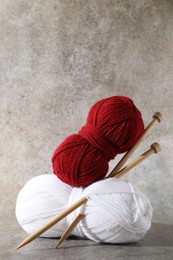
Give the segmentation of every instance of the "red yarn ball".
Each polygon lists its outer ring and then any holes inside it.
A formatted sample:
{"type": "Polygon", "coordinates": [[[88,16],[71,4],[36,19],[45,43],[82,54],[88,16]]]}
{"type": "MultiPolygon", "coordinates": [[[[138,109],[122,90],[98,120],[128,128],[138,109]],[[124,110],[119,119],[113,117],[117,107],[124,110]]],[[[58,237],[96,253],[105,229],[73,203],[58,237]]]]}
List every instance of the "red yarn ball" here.
{"type": "Polygon", "coordinates": [[[135,144],[137,140],[144,132],[144,126],[140,111],[137,109],[132,100],[127,97],[121,96],[114,96],[112,97],[106,98],[99,101],[92,106],[88,114],[86,125],[82,127],[78,134],[74,134],[69,136],[58,146],[53,155],[52,160],[53,172],[64,182],[73,186],[87,186],[105,177],[108,171],[108,162],[118,154],[126,152],[135,144]]]}

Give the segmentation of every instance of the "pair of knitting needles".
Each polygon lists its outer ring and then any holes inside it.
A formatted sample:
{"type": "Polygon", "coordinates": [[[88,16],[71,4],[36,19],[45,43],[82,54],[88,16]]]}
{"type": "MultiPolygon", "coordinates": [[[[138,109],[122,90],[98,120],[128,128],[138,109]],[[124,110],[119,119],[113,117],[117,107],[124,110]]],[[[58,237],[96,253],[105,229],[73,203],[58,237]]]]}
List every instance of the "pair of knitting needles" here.
{"type": "MultiPolygon", "coordinates": [[[[156,125],[156,124],[162,120],[162,115],[160,112],[156,112],[153,116],[152,120],[146,128],[143,134],[138,140],[136,144],[126,153],[113,170],[106,178],[119,178],[144,160],[154,153],[158,153],[160,150],[160,145],[157,143],[153,143],[150,147],[150,149],[145,152],[130,163],[122,169],[121,169],[126,162],[129,158],[134,152],[140,144],[146,137],[156,125]]],[[[18,249],[24,246],[32,241],[49,229],[54,225],[59,222],[68,215],[79,207],[87,202],[89,198],[85,196],[80,199],[51,220],[42,227],[34,232],[34,233],[28,236],[23,242],[18,245],[16,249],[18,249]]],[[[63,234],[57,244],[56,248],[70,235],[73,230],[82,219],[85,215],[83,214],[79,214],[70,225],[63,234]]]]}

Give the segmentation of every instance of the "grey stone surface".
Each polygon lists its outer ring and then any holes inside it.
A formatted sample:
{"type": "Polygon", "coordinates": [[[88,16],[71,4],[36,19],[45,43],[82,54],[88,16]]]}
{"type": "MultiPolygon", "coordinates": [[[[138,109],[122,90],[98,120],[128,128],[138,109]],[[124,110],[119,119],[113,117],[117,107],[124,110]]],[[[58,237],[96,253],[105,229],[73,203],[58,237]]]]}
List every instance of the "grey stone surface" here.
{"type": "Polygon", "coordinates": [[[89,240],[79,239],[75,237],[72,237],[67,240],[57,249],[55,249],[58,239],[50,239],[38,238],[33,241],[21,249],[15,250],[16,246],[26,238],[26,233],[22,231],[12,216],[2,221],[1,222],[0,226],[1,230],[0,251],[0,259],[5,260],[10,260],[11,259],[16,260],[25,259],[44,260],[48,259],[52,260],[56,259],[83,260],[91,260],[98,259],[102,260],[125,259],[135,260],[139,259],[146,260],[173,260],[173,225],[170,225],[158,223],[153,224],[150,230],[142,240],[137,243],[130,244],[124,245],[120,245],[100,244],[89,240]],[[3,221],[4,225],[1,225],[3,221]]]}
{"type": "MultiPolygon", "coordinates": [[[[0,5],[0,171],[1,177],[0,188],[1,192],[0,211],[3,219],[10,215],[15,218],[14,212],[17,195],[23,185],[31,178],[37,175],[51,172],[51,157],[54,150],[61,141],[67,136],[78,131],[85,122],[89,108],[99,99],[114,95],[125,95],[131,97],[142,112],[145,124],[149,123],[155,111],[162,111],[164,119],[144,142],[136,152],[135,156],[148,149],[151,143],[157,141],[161,144],[162,150],[158,155],[154,155],[126,175],[141,188],[150,199],[153,206],[153,222],[171,225],[173,218],[173,206],[172,202],[173,192],[172,186],[173,180],[173,124],[172,120],[173,108],[173,43],[173,0],[167,0],[93,0],[51,0],[47,1],[1,0],[0,5]]],[[[83,251],[95,252],[100,250],[100,246],[84,247],[83,251]]],[[[111,169],[120,157],[109,164],[111,169]]],[[[9,222],[9,236],[13,233],[9,222]]],[[[121,252],[122,247],[115,248],[121,252]]],[[[107,246],[111,253],[112,247],[107,246]]],[[[28,251],[24,252],[27,259],[28,251]]],[[[67,243],[77,244],[72,241],[67,243]]],[[[22,256],[16,254],[16,258],[22,256]]],[[[44,251],[47,255],[49,251],[44,251]]],[[[58,251],[54,251],[55,256],[58,251]]],[[[81,248],[77,249],[81,252],[81,248]]]]}

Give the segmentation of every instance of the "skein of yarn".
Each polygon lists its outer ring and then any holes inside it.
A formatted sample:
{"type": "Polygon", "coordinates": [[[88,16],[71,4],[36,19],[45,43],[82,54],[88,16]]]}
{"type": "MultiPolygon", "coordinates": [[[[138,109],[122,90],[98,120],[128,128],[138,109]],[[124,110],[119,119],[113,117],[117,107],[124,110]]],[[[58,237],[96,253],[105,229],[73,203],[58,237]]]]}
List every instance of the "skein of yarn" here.
{"type": "Polygon", "coordinates": [[[102,180],[94,183],[86,188],[78,187],[72,187],[69,185],[64,183],[53,174],[36,176],[26,183],[20,192],[17,198],[16,209],[16,216],[19,223],[26,232],[30,234],[38,229],[70,205],[82,197],[87,195],[88,201],[83,205],[77,209],[60,222],[55,225],[40,236],[45,237],[60,237],[65,230],[76,216],[80,213],[84,214],[85,216],[72,232],[72,234],[81,237],[87,238],[94,241],[108,243],[129,243],[138,241],[144,236],[151,226],[152,212],[152,208],[149,199],[134,185],[127,181],[113,178],[102,180]]]}
{"type": "Polygon", "coordinates": [[[65,183],[74,186],[87,186],[96,181],[103,179],[106,175],[108,171],[108,162],[118,154],[123,153],[130,149],[135,144],[137,140],[144,132],[144,126],[140,111],[139,111],[130,98],[123,96],[114,96],[112,97],[106,98],[99,101],[92,106],[88,114],[86,125],[82,127],[78,134],[74,134],[67,137],[56,149],[52,157],[52,165],[54,174],[65,183]]]}

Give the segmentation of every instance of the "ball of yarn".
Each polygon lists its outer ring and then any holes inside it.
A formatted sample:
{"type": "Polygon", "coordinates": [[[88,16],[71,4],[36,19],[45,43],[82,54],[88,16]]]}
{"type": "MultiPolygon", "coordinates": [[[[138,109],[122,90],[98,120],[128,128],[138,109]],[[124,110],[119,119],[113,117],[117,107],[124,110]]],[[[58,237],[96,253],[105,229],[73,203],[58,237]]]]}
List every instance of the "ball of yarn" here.
{"type": "Polygon", "coordinates": [[[73,134],[69,136],[58,146],[53,155],[52,162],[53,172],[64,182],[73,186],[87,186],[105,177],[108,171],[108,162],[118,154],[123,153],[130,149],[135,144],[137,140],[144,132],[144,126],[140,111],[137,109],[132,100],[127,97],[121,96],[114,96],[112,97],[103,99],[94,104],[91,108],[88,115],[86,125],[82,127],[78,134],[73,134]]]}
{"type": "Polygon", "coordinates": [[[99,181],[85,188],[79,187],[72,187],[64,183],[52,174],[48,175],[41,175],[32,179],[23,187],[18,196],[16,206],[16,216],[19,223],[26,232],[30,234],[38,229],[66,208],[84,196],[88,196],[88,201],[83,205],[70,214],[63,220],[61,221],[41,235],[43,237],[58,237],[62,235],[65,230],[79,213],[85,214],[85,216],[76,227],[71,234],[76,236],[89,239],[94,241],[108,243],[129,243],[138,241],[144,236],[151,226],[152,212],[152,208],[149,200],[136,186],[125,180],[121,180],[112,178],[99,181]]]}

